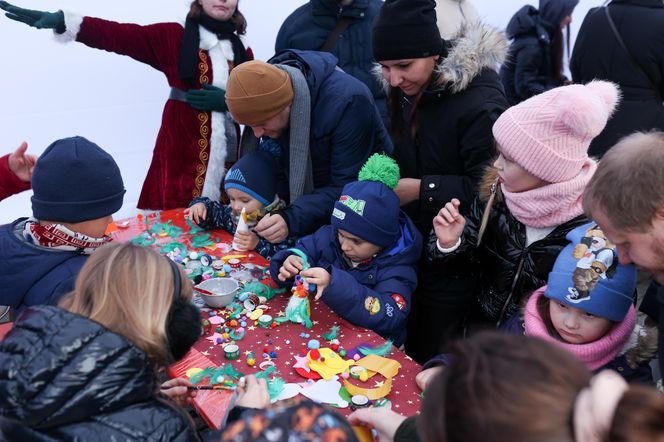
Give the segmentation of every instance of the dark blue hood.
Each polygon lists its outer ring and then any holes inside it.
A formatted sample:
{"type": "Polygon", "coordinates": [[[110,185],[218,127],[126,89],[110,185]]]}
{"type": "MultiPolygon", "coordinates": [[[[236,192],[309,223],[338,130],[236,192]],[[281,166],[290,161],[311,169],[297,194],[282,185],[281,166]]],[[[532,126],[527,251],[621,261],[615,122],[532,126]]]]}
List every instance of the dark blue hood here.
{"type": "Polygon", "coordinates": [[[268,62],[272,64],[285,64],[300,68],[305,75],[310,90],[312,103],[316,102],[321,85],[337,68],[338,59],[333,55],[327,52],[307,51],[292,49],[287,49],[273,56],[268,62]]]}
{"type": "Polygon", "coordinates": [[[560,22],[566,17],[571,15],[579,0],[540,0],[539,5],[539,13],[541,20],[545,21],[550,24],[555,26],[559,26],[560,22]]]}
{"type": "Polygon", "coordinates": [[[342,6],[339,1],[329,0],[312,0],[311,2],[312,11],[313,15],[320,15],[359,18],[363,18],[365,12],[369,5],[369,0],[354,0],[350,5],[342,6]]]}

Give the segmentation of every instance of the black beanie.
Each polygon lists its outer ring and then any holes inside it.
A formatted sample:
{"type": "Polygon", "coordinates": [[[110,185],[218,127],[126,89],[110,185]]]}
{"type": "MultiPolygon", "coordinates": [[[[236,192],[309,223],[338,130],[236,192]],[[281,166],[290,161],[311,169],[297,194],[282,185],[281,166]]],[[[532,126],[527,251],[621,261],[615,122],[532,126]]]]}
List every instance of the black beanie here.
{"type": "Polygon", "coordinates": [[[224,189],[227,190],[231,188],[237,189],[242,191],[260,202],[263,206],[267,206],[273,202],[276,196],[277,180],[277,161],[269,152],[257,150],[246,154],[239,159],[229,170],[226,175],[224,182],[224,189]]]}
{"type": "Polygon", "coordinates": [[[378,17],[374,20],[372,41],[374,59],[378,61],[417,58],[423,58],[441,54],[443,50],[443,42],[437,24],[434,0],[386,0],[380,9],[378,17]]]}
{"type": "Polygon", "coordinates": [[[31,199],[33,215],[36,219],[41,220],[74,223],[97,219],[113,214],[122,207],[125,190],[119,168],[112,157],[97,145],[82,137],[78,136],[54,141],[38,159],[34,168],[32,179],[33,195],[31,199]]]}

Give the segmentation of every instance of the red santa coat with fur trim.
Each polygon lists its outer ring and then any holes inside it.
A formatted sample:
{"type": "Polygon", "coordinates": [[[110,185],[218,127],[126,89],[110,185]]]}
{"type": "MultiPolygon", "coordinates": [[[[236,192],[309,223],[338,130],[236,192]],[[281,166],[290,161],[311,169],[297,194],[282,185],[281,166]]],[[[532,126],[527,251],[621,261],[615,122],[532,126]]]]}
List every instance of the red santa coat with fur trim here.
{"type": "MultiPolygon", "coordinates": [[[[169,209],[187,206],[192,199],[203,196],[218,200],[226,161],[234,161],[237,157],[239,129],[227,112],[200,112],[185,102],[169,98],[164,107],[161,124],[148,173],[145,179],[138,203],[139,209],[169,209]]],[[[92,17],[79,18],[65,12],[67,32],[58,38],[65,40],[74,39],[91,47],[129,56],[164,73],[170,86],[185,91],[190,88],[178,77],[178,62],[184,27],[177,23],[159,23],[151,25],[123,24],[92,17]]],[[[210,83],[225,90],[229,71],[233,65],[233,52],[229,41],[219,41],[213,33],[201,28],[198,70],[195,88],[200,88],[200,83],[210,83]]]]}

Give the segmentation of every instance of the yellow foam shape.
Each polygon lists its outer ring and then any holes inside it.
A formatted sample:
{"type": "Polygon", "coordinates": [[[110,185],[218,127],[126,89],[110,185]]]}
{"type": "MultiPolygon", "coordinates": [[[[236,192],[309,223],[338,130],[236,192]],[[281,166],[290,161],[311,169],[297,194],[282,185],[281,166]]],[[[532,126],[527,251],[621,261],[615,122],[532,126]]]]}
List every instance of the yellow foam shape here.
{"type": "Polygon", "coordinates": [[[188,378],[192,377],[194,375],[203,371],[203,369],[197,367],[194,367],[190,368],[185,372],[185,376],[188,378]]]}
{"type": "Polygon", "coordinates": [[[310,356],[311,351],[307,355],[309,362],[308,364],[311,369],[319,373],[323,379],[328,380],[332,379],[336,375],[348,370],[350,366],[355,365],[355,362],[351,360],[345,360],[332,350],[328,348],[319,348],[318,350],[320,354],[320,359],[314,361],[310,356]],[[321,359],[325,359],[322,362],[321,359]]]}
{"type": "Polygon", "coordinates": [[[253,320],[258,320],[259,317],[263,315],[264,311],[261,309],[255,309],[250,315],[250,319],[253,320]]]}

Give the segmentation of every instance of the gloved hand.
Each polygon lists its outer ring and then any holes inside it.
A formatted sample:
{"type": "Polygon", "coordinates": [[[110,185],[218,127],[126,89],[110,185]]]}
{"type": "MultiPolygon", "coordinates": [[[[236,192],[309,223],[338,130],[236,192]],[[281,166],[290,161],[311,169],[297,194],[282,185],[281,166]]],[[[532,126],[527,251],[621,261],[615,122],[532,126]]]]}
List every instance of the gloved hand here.
{"type": "Polygon", "coordinates": [[[10,19],[28,24],[30,26],[41,29],[53,29],[59,34],[65,33],[66,29],[63,11],[52,12],[54,13],[26,9],[18,7],[4,1],[0,1],[0,9],[7,11],[5,15],[10,19]]]}
{"type": "Polygon", "coordinates": [[[202,84],[202,89],[190,89],[186,94],[186,101],[194,108],[201,111],[218,111],[223,112],[227,111],[227,106],[225,100],[225,90],[215,86],[205,83],[202,84]]]}

